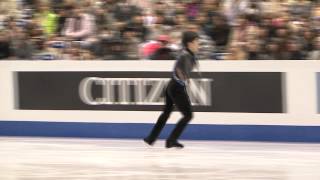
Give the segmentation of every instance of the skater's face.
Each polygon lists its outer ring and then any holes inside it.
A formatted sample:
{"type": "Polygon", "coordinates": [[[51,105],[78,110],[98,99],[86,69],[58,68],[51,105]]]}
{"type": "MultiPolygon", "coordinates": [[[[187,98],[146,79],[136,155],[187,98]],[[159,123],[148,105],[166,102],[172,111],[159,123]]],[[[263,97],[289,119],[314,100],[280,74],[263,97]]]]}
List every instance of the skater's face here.
{"type": "Polygon", "coordinates": [[[194,53],[198,53],[199,49],[199,39],[195,39],[194,41],[188,43],[188,48],[194,53]]]}

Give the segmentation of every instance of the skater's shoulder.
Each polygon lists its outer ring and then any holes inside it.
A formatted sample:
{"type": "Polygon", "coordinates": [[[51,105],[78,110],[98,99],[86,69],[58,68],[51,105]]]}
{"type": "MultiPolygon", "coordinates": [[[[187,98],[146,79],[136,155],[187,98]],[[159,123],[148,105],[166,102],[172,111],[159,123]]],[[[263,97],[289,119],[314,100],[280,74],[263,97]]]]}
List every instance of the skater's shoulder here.
{"type": "Polygon", "coordinates": [[[178,57],[178,61],[189,64],[195,64],[196,58],[193,53],[192,53],[189,51],[185,49],[182,49],[178,57]]]}
{"type": "Polygon", "coordinates": [[[180,51],[178,58],[178,60],[183,60],[183,61],[192,59],[192,54],[191,54],[186,50],[184,49],[180,51]]]}

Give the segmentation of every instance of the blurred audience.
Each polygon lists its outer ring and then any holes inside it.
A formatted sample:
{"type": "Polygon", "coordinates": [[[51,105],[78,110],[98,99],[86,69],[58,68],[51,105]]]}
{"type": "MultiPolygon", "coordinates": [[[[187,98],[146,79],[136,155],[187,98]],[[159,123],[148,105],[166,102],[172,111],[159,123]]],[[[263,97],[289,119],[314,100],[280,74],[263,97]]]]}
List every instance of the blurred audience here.
{"type": "Polygon", "coordinates": [[[155,60],[173,60],[181,47],[180,43],[181,33],[187,30],[198,32],[200,37],[200,52],[197,57],[202,60],[320,60],[320,2],[316,0],[160,0],[145,0],[141,1],[135,0],[7,0],[0,2],[0,59],[5,60],[134,60],[142,59],[155,60]]]}

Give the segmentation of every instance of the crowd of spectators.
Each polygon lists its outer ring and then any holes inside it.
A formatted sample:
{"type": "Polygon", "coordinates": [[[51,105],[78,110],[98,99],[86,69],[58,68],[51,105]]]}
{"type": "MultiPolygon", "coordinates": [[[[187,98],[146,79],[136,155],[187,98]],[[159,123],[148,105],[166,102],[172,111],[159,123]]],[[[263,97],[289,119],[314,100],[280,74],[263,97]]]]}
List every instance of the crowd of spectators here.
{"type": "Polygon", "coordinates": [[[181,49],[180,40],[182,32],[188,30],[198,32],[200,36],[200,52],[197,57],[202,60],[320,60],[320,1],[299,0],[151,0],[15,0],[16,9],[7,9],[6,3],[0,3],[0,59],[5,60],[141,60],[170,60],[175,59],[177,53],[181,49]]]}

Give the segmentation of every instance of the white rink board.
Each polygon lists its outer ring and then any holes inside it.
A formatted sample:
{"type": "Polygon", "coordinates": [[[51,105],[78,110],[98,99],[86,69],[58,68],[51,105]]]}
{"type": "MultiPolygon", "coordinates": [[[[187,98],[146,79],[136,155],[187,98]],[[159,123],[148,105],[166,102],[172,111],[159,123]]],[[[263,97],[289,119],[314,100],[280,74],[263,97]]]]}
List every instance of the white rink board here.
{"type": "MultiPolygon", "coordinates": [[[[269,113],[242,113],[196,112],[194,120],[190,123],[199,124],[235,124],[258,125],[286,125],[309,126],[320,126],[320,116],[317,112],[316,72],[320,72],[320,61],[219,61],[201,61],[200,66],[201,71],[210,72],[285,72],[285,78],[284,84],[285,93],[286,113],[281,114],[269,113]]],[[[106,111],[73,111],[23,110],[14,110],[14,89],[13,72],[16,71],[149,71],[153,72],[158,71],[171,71],[174,61],[0,61],[0,80],[1,84],[0,89],[1,106],[0,111],[0,120],[7,121],[43,121],[66,122],[97,122],[120,123],[153,123],[160,112],[146,111],[132,111],[128,112],[106,111]]],[[[181,116],[176,111],[171,117],[169,123],[173,123],[181,116]]]]}

